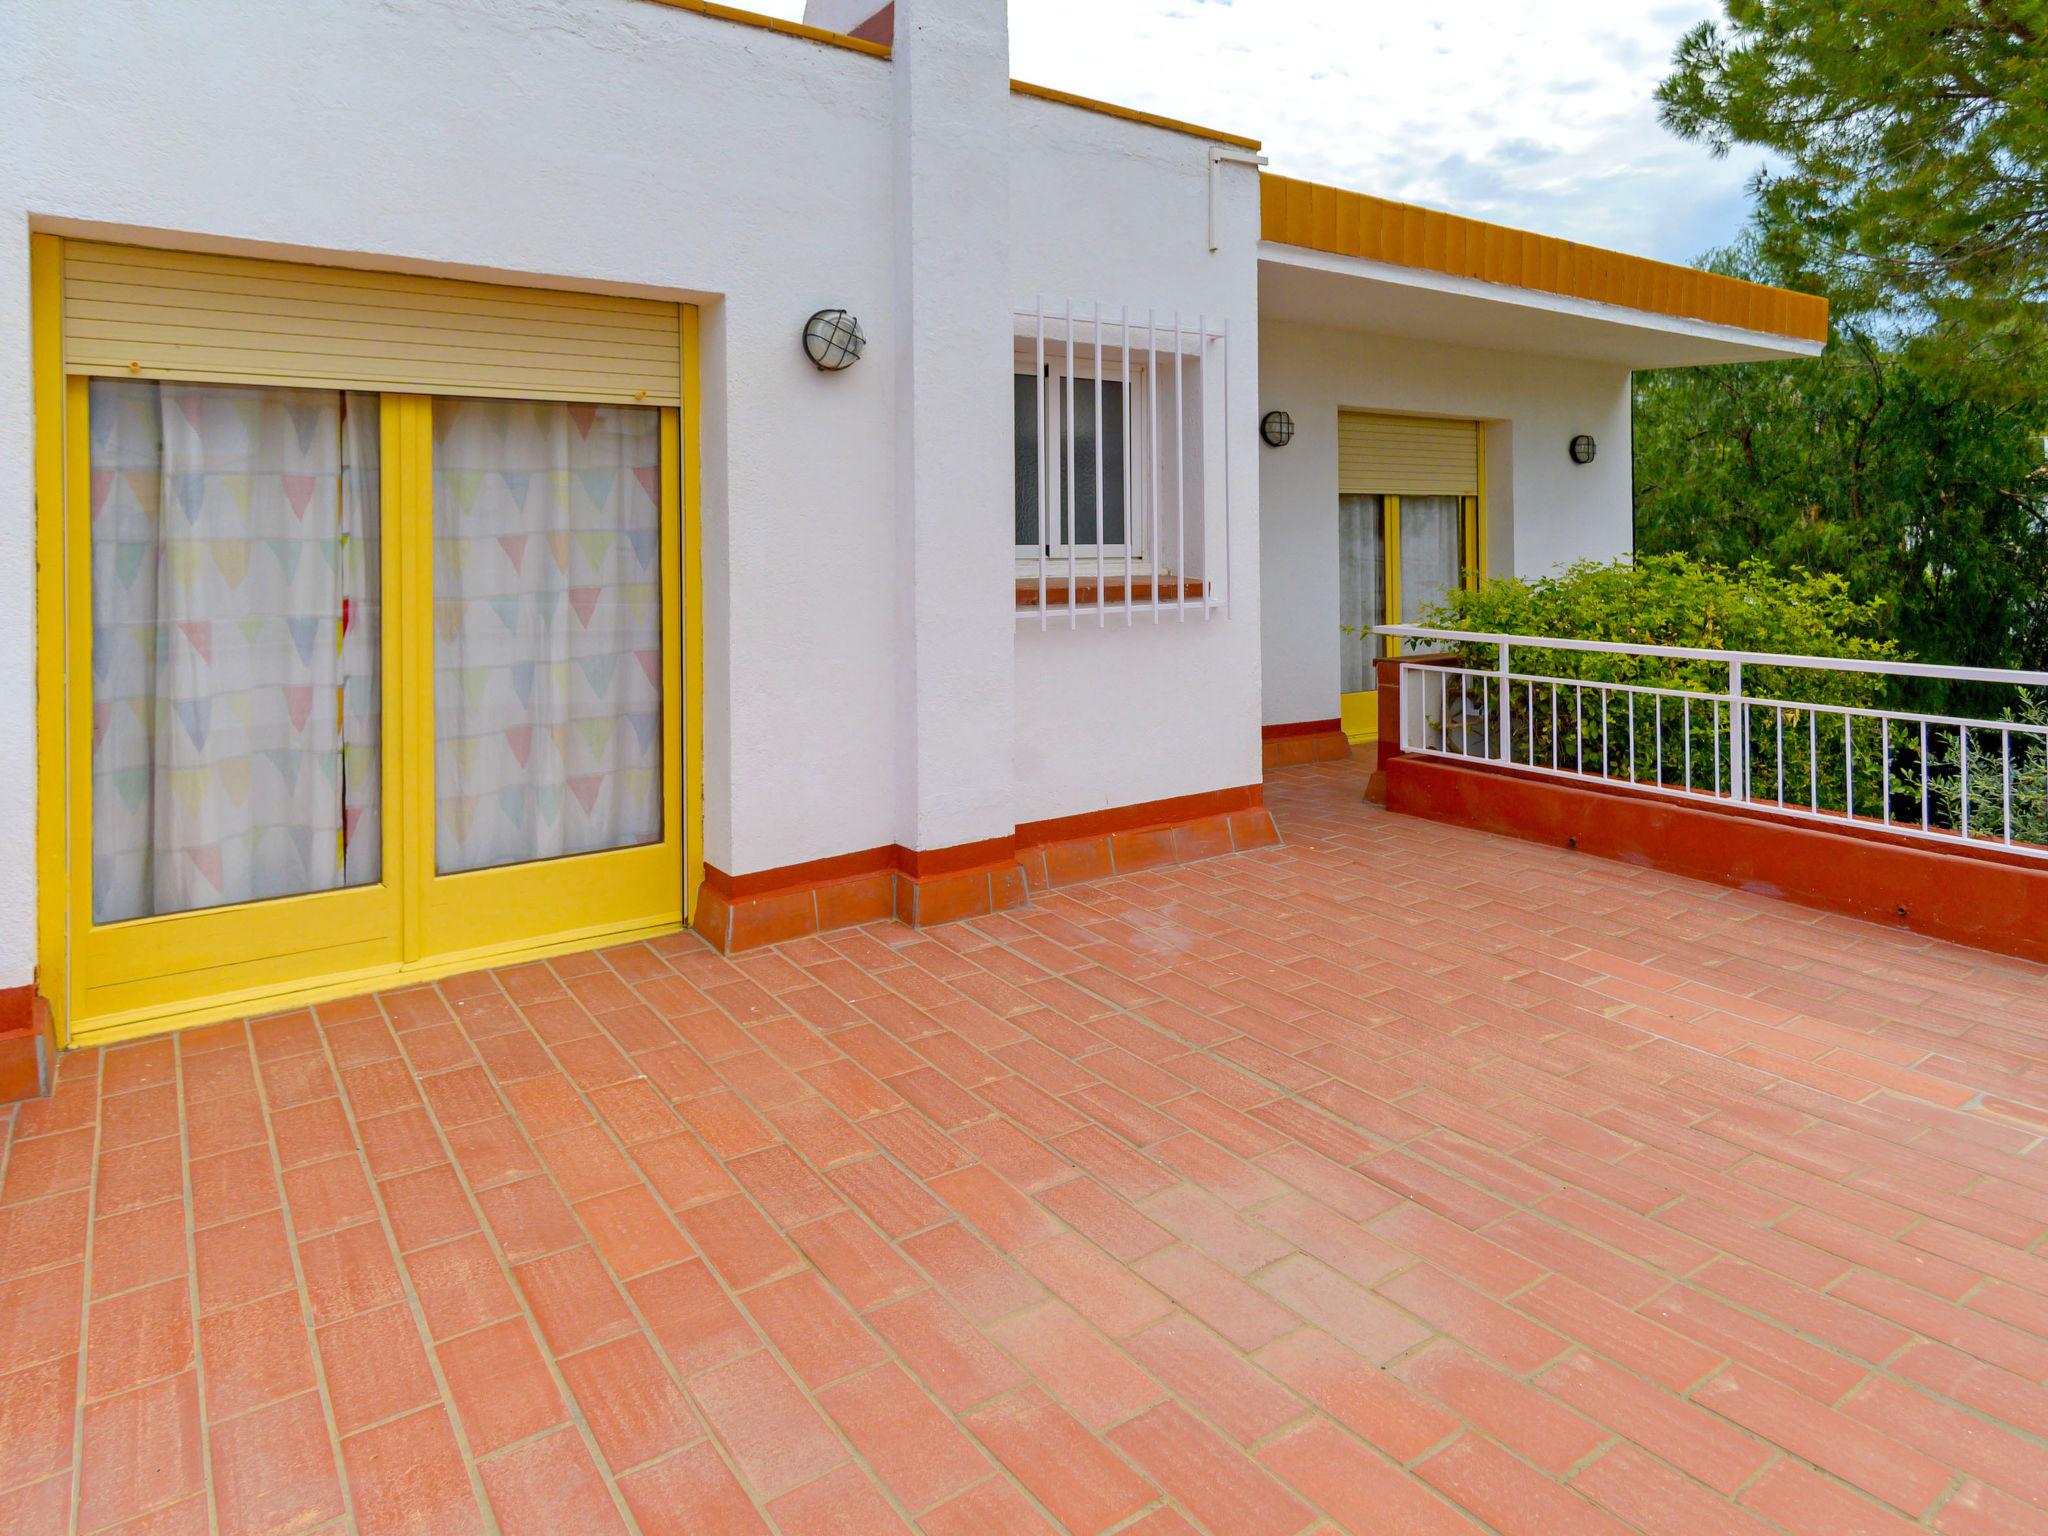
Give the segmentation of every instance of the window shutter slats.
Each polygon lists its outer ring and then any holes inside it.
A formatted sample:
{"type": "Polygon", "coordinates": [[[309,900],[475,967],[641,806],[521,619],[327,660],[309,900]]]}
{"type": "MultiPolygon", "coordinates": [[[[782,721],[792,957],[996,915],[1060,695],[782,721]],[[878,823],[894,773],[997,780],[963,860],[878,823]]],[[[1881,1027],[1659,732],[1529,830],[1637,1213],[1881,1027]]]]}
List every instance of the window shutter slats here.
{"type": "Polygon", "coordinates": [[[680,306],[653,300],[76,241],[64,245],[64,356],[69,372],[137,377],[671,405],[681,404],[680,306]]]}
{"type": "Polygon", "coordinates": [[[1478,426],[1475,422],[1344,412],[1339,417],[1339,490],[1341,494],[1477,495],[1479,488],[1478,426]]]}

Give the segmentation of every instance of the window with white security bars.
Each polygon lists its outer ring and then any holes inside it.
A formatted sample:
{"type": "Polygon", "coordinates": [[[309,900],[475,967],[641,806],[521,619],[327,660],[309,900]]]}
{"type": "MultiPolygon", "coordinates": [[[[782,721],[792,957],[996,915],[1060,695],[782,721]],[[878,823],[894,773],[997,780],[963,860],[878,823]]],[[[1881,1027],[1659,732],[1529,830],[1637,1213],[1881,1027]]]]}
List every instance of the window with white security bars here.
{"type": "Polygon", "coordinates": [[[1042,300],[1013,312],[1016,604],[1019,621],[1066,625],[1202,620],[1229,610],[1229,475],[1228,324],[1202,315],[1065,301],[1054,307],[1042,300]]]}

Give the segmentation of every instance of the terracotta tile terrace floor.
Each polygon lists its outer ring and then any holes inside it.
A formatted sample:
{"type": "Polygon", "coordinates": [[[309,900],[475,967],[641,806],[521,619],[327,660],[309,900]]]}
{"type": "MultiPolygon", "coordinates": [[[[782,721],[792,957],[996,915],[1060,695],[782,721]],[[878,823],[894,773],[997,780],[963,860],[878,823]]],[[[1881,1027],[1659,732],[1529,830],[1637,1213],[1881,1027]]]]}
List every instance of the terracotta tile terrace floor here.
{"type": "Polygon", "coordinates": [[[12,1114],[0,1191],[0,1532],[715,1532],[1290,1532],[2019,1533],[2048,1531],[2048,1114],[2048,1010],[2048,971],[1637,870],[1387,815],[1359,802],[1359,769],[1289,769],[1270,786],[1288,846],[1055,894],[1022,913],[918,934],[882,926],[725,961],[686,936],[64,1058],[56,1096],[12,1114]]]}

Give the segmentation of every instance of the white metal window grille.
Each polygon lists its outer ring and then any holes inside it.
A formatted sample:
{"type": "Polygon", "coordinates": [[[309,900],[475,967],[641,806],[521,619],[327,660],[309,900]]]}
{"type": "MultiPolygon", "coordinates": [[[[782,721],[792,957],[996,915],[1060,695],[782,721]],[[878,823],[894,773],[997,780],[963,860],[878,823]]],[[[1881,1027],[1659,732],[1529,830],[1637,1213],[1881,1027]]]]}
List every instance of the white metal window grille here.
{"type": "Polygon", "coordinates": [[[1402,663],[1398,737],[1403,753],[1484,761],[1517,773],[1596,782],[1680,798],[1753,808],[1828,824],[1877,828],[1905,837],[2048,860],[2048,727],[2017,717],[2026,690],[2048,689],[2048,672],[1946,666],[1898,661],[1802,656],[1381,625],[1377,634],[1495,650],[1492,668],[1420,661],[1402,663]],[[1828,672],[2012,686],[2013,711],[1999,719],[1787,698],[1751,689],[1758,674],[1777,674],[1784,692],[1787,674],[1828,672]],[[1725,689],[1658,686],[1514,670],[1515,652],[1568,652],[1706,662],[1725,669],[1725,689]]]}
{"type": "Polygon", "coordinates": [[[1227,319],[1065,300],[1055,308],[1042,298],[1013,312],[1016,347],[1018,620],[1040,626],[1150,622],[1230,613],[1231,437],[1227,319]]]}

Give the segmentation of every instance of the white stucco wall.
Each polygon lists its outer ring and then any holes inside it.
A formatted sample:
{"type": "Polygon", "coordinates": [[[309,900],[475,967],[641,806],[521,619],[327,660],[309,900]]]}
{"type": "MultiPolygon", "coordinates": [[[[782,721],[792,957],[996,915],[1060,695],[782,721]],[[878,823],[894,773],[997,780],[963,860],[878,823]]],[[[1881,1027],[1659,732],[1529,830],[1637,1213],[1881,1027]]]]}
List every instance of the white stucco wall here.
{"type": "Polygon", "coordinates": [[[827,303],[851,307],[874,337],[893,324],[889,63],[637,0],[297,0],[285,7],[259,0],[110,0],[98,6],[0,6],[0,720],[10,725],[0,781],[0,986],[28,980],[34,945],[33,561],[28,246],[29,227],[563,285],[591,284],[704,301],[704,557],[706,568],[707,854],[715,865],[753,869],[894,841],[893,387],[887,364],[821,375],[797,342],[804,316],[827,303]]]}
{"type": "MultiPolygon", "coordinates": [[[[1232,613],[1125,626],[1119,613],[1102,629],[1090,615],[1078,629],[1021,622],[1016,639],[1016,820],[1025,823],[1256,782],[1259,777],[1258,716],[1260,627],[1257,464],[1251,448],[1258,374],[1256,172],[1229,164],[1220,169],[1219,251],[1208,246],[1209,145],[1204,141],[1021,96],[1012,98],[1011,291],[1006,302],[1120,306],[1180,310],[1191,331],[1199,314],[1230,322],[1232,613]]],[[[1210,446],[1215,477],[1222,473],[1220,432],[1210,446]]],[[[1222,537],[1220,497],[1214,536],[1222,537]]]]}
{"type": "Polygon", "coordinates": [[[1621,365],[1460,348],[1407,339],[1270,322],[1260,329],[1259,410],[1286,409],[1296,421],[1296,437],[1285,449],[1259,449],[1262,590],[1264,603],[1263,720],[1270,725],[1335,717],[1340,681],[1337,543],[1337,416],[1348,409],[1448,416],[1483,421],[1490,573],[1535,576],[1581,558],[1609,558],[1632,549],[1629,371],[1621,365]],[[1581,432],[1595,436],[1599,453],[1591,466],[1573,465],[1567,450],[1570,439],[1581,432]]]}
{"type": "MultiPolygon", "coordinates": [[[[905,331],[899,82],[889,62],[635,0],[184,0],[109,0],[95,7],[0,6],[0,719],[14,727],[0,779],[0,987],[30,978],[35,938],[34,590],[28,251],[29,230],[697,300],[702,306],[707,859],[735,874],[901,841],[930,846],[1031,821],[1255,780],[1259,629],[1256,458],[1247,446],[1233,456],[1234,614],[1205,623],[1051,634],[1010,626],[1007,452],[950,513],[988,531],[987,577],[1000,640],[971,647],[991,693],[1014,688],[1014,732],[983,729],[1011,707],[958,712],[970,740],[916,759],[916,730],[951,730],[948,712],[908,693],[920,671],[964,692],[942,633],[919,659],[903,625],[907,535],[902,378],[891,351],[905,331]],[[803,317],[828,304],[852,308],[872,339],[867,360],[843,374],[819,374],[797,345],[803,317]]],[[[1205,141],[998,91],[1001,120],[985,141],[1012,156],[985,221],[998,233],[971,280],[1000,332],[1012,303],[1037,293],[1199,311],[1234,322],[1231,387],[1241,427],[1257,395],[1255,173],[1224,170],[1223,251],[1209,252],[1205,141]]],[[[992,346],[985,366],[1006,451],[1009,358],[992,346]]],[[[981,393],[939,390],[920,431],[946,434],[948,400],[981,393]]],[[[968,17],[1002,0],[925,0],[968,17]]],[[[950,598],[933,606],[929,623],[945,632],[950,598]]]]}

